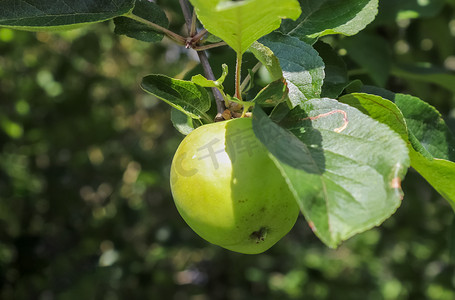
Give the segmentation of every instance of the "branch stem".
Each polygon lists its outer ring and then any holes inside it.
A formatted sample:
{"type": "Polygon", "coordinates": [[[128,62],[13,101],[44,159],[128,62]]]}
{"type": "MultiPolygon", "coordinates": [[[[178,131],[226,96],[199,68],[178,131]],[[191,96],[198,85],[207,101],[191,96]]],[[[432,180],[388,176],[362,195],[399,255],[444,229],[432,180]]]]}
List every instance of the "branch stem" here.
{"type": "Polygon", "coordinates": [[[193,10],[191,21],[191,26],[189,34],[191,37],[195,36],[197,32],[197,27],[196,29],[197,23],[197,18],[195,10],[193,10]]]}
{"type": "Polygon", "coordinates": [[[192,18],[193,14],[191,12],[188,0],[179,0],[179,3],[181,7],[185,20],[187,26],[188,34],[189,36],[191,33],[192,22],[192,18]]]}
{"type": "Polygon", "coordinates": [[[224,42],[218,42],[220,43],[206,44],[208,45],[198,46],[194,46],[193,49],[197,51],[201,51],[218,47],[228,45],[224,42]]]}
{"type": "MultiPolygon", "coordinates": [[[[211,80],[216,81],[216,79],[214,75],[208,60],[208,58],[205,52],[206,51],[198,51],[197,53],[201,62],[201,64],[204,70],[204,73],[207,79],[211,80]]],[[[216,117],[217,120],[226,109],[224,101],[224,97],[218,89],[219,88],[212,87],[214,88],[211,88],[215,98],[217,107],[217,119],[216,117]]]]}
{"type": "MultiPolygon", "coordinates": [[[[204,71],[205,76],[207,79],[215,81],[216,79],[214,75],[208,59],[207,55],[205,51],[197,51],[197,53],[204,71]]],[[[191,36],[191,29],[193,25],[193,15],[191,12],[188,0],[179,0],[180,5],[185,19],[189,35],[191,36]]],[[[215,119],[217,121],[223,120],[222,114],[226,109],[223,96],[220,91],[216,88],[212,88],[212,92],[215,98],[217,107],[217,115],[215,119]]]]}
{"type": "Polygon", "coordinates": [[[200,40],[207,32],[207,30],[205,29],[203,29],[200,31],[192,37],[192,42],[196,42],[200,40]]]}

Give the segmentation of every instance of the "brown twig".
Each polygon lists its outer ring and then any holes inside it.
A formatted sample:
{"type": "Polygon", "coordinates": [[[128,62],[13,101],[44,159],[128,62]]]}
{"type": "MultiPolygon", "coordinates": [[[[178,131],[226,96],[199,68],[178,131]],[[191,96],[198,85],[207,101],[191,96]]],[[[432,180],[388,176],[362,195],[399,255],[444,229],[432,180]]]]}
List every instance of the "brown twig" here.
{"type": "Polygon", "coordinates": [[[228,45],[224,42],[218,42],[220,43],[206,44],[208,45],[197,46],[193,46],[192,48],[197,51],[201,51],[218,47],[228,45]]]}
{"type": "MultiPolygon", "coordinates": [[[[197,51],[197,53],[204,71],[205,76],[207,79],[215,81],[216,79],[214,75],[208,59],[207,55],[205,51],[197,51]]],[[[189,35],[191,36],[192,32],[191,31],[192,25],[194,24],[190,7],[188,0],[179,0],[180,5],[185,19],[189,35]]],[[[222,114],[226,109],[223,96],[220,91],[216,88],[212,88],[213,93],[216,101],[217,107],[217,115],[215,121],[225,120],[223,119],[222,114]]]]}
{"type": "Polygon", "coordinates": [[[197,42],[202,39],[205,34],[207,34],[207,30],[205,29],[203,29],[200,31],[192,37],[192,43],[197,42]]]}
{"type": "Polygon", "coordinates": [[[193,10],[192,17],[191,27],[190,32],[190,36],[194,37],[196,35],[197,31],[197,18],[195,10],[193,10]]]}

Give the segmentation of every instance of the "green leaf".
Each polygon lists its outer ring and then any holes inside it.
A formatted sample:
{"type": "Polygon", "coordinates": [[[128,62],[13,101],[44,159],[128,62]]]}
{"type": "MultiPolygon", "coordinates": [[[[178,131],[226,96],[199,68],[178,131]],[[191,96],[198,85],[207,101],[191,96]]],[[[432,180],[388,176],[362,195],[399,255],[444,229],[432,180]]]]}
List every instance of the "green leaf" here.
{"type": "Polygon", "coordinates": [[[196,74],[198,75],[192,76],[191,81],[192,82],[203,87],[218,87],[220,86],[216,81],[210,80],[206,78],[202,75],[200,74],[196,74]]]}
{"type": "Polygon", "coordinates": [[[392,73],[393,75],[401,78],[420,81],[435,84],[445,88],[455,93],[455,72],[429,65],[419,65],[397,65],[392,68],[392,73]]]}
{"type": "Polygon", "coordinates": [[[350,237],[380,224],[394,213],[401,203],[402,195],[400,183],[409,166],[409,158],[406,144],[401,137],[387,126],[376,121],[354,108],[331,99],[322,98],[307,101],[296,107],[278,124],[273,123],[257,106],[253,113],[253,128],[257,136],[273,155],[272,157],[287,180],[308,223],[318,237],[330,247],[335,247],[350,237]]]}
{"type": "Polygon", "coordinates": [[[364,72],[368,74],[375,84],[379,86],[384,86],[386,83],[390,73],[391,63],[391,52],[388,45],[388,42],[376,35],[361,33],[361,34],[348,38],[342,40],[341,44],[347,51],[350,58],[362,68],[364,72]]]}
{"type": "Polygon", "coordinates": [[[222,42],[222,39],[210,33],[208,33],[206,37],[201,41],[204,43],[217,43],[222,42]]]}
{"type": "Polygon", "coordinates": [[[395,94],[394,101],[397,106],[402,112],[406,120],[409,130],[416,139],[433,158],[443,159],[455,161],[455,139],[452,133],[447,126],[442,118],[441,114],[432,106],[418,98],[413,96],[401,94],[395,94]]]}
{"type": "Polygon", "coordinates": [[[412,167],[426,179],[429,184],[431,184],[436,191],[449,202],[455,212],[455,186],[454,182],[455,178],[455,163],[451,161],[440,159],[428,159],[421,154],[415,151],[410,151],[411,163],[412,167]]]}
{"type": "Polygon", "coordinates": [[[436,15],[440,12],[444,5],[446,1],[444,0],[433,0],[429,1],[413,0],[402,0],[398,1],[394,0],[381,0],[379,4],[379,13],[377,18],[374,22],[383,23],[387,23],[392,22],[398,20],[419,18],[426,17],[432,17],[436,15]]]}
{"type": "Polygon", "coordinates": [[[273,108],[272,112],[270,113],[269,117],[273,122],[278,123],[284,118],[288,115],[291,109],[288,104],[287,102],[282,102],[273,108]]]}
{"type": "Polygon", "coordinates": [[[149,75],[143,78],[141,85],[142,89],[164,101],[176,109],[184,113],[188,116],[194,119],[203,119],[208,122],[212,122],[212,120],[206,113],[210,108],[211,103],[209,95],[203,87],[188,81],[179,80],[168,77],[164,75],[149,75]]]}
{"type": "Polygon", "coordinates": [[[222,64],[222,75],[217,80],[218,84],[222,85],[224,82],[228,74],[228,65],[226,64],[222,64]]]}
{"type": "Polygon", "coordinates": [[[437,110],[425,102],[416,97],[400,94],[395,94],[389,91],[367,88],[370,92],[375,91],[383,96],[395,101],[395,104],[376,95],[360,94],[352,94],[341,97],[339,101],[349,104],[375,119],[387,125],[398,133],[403,137],[408,130],[408,137],[405,138],[408,142],[411,160],[411,166],[425,178],[452,206],[455,211],[455,186],[453,183],[455,179],[455,139],[443,120],[437,110]]]}
{"type": "MultiPolygon", "coordinates": [[[[115,29],[115,34],[126,35],[132,38],[146,42],[160,42],[165,35],[154,30],[150,26],[131,19],[127,17],[119,17],[114,19],[115,29]]],[[[144,0],[137,0],[132,14],[146,20],[168,29],[169,22],[163,10],[155,3],[144,0]]]]}
{"type": "Polygon", "coordinates": [[[393,130],[401,136],[404,141],[409,141],[408,136],[407,124],[401,111],[394,103],[379,96],[361,93],[353,93],[340,97],[339,101],[357,109],[367,115],[376,120],[389,126],[393,130]]]}
{"type": "MultiPolygon", "coordinates": [[[[406,123],[409,133],[409,140],[416,151],[429,158],[435,158],[455,161],[455,137],[446,124],[441,115],[434,107],[417,97],[401,94],[378,88],[369,86],[365,86],[361,89],[367,93],[377,95],[394,102],[396,106],[401,112],[406,123]]],[[[340,101],[346,102],[350,95],[340,98],[340,101]]],[[[362,97],[373,97],[377,100],[376,96],[364,94],[362,97]]],[[[380,119],[375,117],[379,121],[380,119]]]]}
{"type": "Polygon", "coordinates": [[[294,22],[287,20],[283,22],[281,29],[282,32],[296,37],[307,42],[312,43],[316,41],[319,37],[331,34],[355,35],[373,21],[378,11],[378,0],[300,0],[302,9],[302,13],[298,20],[294,22]]]}
{"type": "Polygon", "coordinates": [[[193,119],[184,113],[177,109],[173,108],[171,110],[171,120],[173,124],[173,125],[178,131],[184,135],[188,135],[189,133],[195,129],[195,127],[193,123],[193,119]]]}
{"type": "Polygon", "coordinates": [[[242,93],[245,94],[247,94],[254,86],[255,81],[256,73],[253,69],[249,68],[248,69],[248,75],[250,78],[246,86],[242,89],[242,93]]]}
{"type": "Polygon", "coordinates": [[[352,93],[361,92],[364,85],[362,81],[358,79],[356,79],[351,81],[346,85],[345,89],[344,89],[346,93],[352,93]]]}
{"type": "Polygon", "coordinates": [[[289,91],[287,87],[286,81],[282,78],[269,84],[260,91],[252,101],[260,105],[273,107],[282,102],[286,100],[289,91]]]}
{"type": "Polygon", "coordinates": [[[48,30],[66,30],[97,22],[101,22],[127,13],[133,9],[134,5],[134,0],[94,0],[68,1],[58,0],[54,1],[32,0],[23,1],[11,0],[2,0],[0,4],[0,26],[5,26],[10,28],[33,31],[48,30]]]}
{"type": "Polygon", "coordinates": [[[434,107],[416,97],[400,94],[396,94],[394,99],[393,99],[402,112],[406,120],[410,134],[410,138],[412,146],[415,151],[411,151],[411,166],[418,172],[451,204],[455,211],[455,139],[439,113],[434,107]]]}
{"type": "Polygon", "coordinates": [[[222,73],[221,77],[217,80],[216,81],[210,80],[204,77],[203,75],[199,74],[192,76],[191,81],[203,87],[208,87],[212,88],[212,87],[216,88],[223,89],[223,84],[225,79],[228,74],[228,67],[225,63],[222,66],[222,73]]]}
{"type": "Polygon", "coordinates": [[[325,67],[324,71],[325,75],[321,93],[321,97],[336,98],[339,96],[348,84],[348,77],[346,64],[340,56],[336,52],[331,46],[323,42],[319,42],[314,45],[315,50],[318,52],[324,63],[325,67]]]}
{"type": "Polygon", "coordinates": [[[288,81],[289,94],[289,98],[293,106],[299,105],[300,102],[319,97],[321,92],[322,87],[325,74],[324,71],[324,64],[318,53],[313,47],[294,37],[283,35],[279,33],[272,33],[261,39],[260,42],[272,50],[275,55],[279,60],[284,78],[288,81]]]}
{"type": "Polygon", "coordinates": [[[269,72],[272,79],[272,81],[278,80],[283,77],[282,70],[278,58],[274,54],[272,50],[262,44],[258,42],[254,42],[249,49],[253,54],[262,64],[269,72]]]}
{"type": "Polygon", "coordinates": [[[256,40],[280,27],[282,17],[285,18],[297,19],[301,12],[299,4],[297,0],[281,0],[278,5],[277,0],[247,0],[239,1],[217,0],[190,0],[194,6],[198,17],[201,22],[208,31],[222,39],[239,54],[244,53],[256,40]]]}

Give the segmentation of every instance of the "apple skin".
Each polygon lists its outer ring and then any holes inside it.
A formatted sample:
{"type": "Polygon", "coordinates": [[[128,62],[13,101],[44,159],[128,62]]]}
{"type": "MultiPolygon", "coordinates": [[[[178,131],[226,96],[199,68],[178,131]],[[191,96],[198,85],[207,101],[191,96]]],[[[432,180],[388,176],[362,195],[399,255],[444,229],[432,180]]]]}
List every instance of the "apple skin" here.
{"type": "Polygon", "coordinates": [[[240,118],[201,126],[190,133],[181,143],[176,152],[172,163],[170,179],[172,193],[176,207],[185,221],[199,236],[212,243],[230,250],[246,254],[256,254],[266,251],[291,230],[299,214],[299,209],[294,197],[279,170],[269,156],[269,152],[255,136],[252,127],[252,120],[248,118],[240,118]]]}

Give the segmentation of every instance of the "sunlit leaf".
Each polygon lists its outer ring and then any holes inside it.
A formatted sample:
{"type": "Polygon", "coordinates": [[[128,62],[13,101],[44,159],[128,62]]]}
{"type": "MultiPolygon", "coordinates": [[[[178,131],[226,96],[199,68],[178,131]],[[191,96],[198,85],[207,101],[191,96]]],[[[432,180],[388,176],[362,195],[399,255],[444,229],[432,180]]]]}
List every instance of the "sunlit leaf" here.
{"type": "Polygon", "coordinates": [[[300,102],[319,97],[321,92],[323,81],[325,75],[324,70],[324,63],[316,50],[310,45],[296,38],[278,33],[273,33],[261,39],[260,42],[272,50],[274,54],[279,60],[284,77],[288,83],[290,102],[296,107],[300,102]]]}
{"type": "Polygon", "coordinates": [[[318,38],[322,36],[332,34],[355,35],[373,21],[378,11],[378,0],[299,0],[302,8],[302,13],[298,20],[294,22],[288,20],[284,21],[281,28],[282,32],[286,33],[308,42],[313,42],[318,38]]]}
{"type": "Polygon", "coordinates": [[[237,1],[215,0],[190,0],[195,7],[198,18],[209,32],[221,38],[238,53],[243,53],[257,40],[263,36],[271,32],[279,27],[283,18],[297,19],[301,13],[300,6],[297,0],[281,0],[278,4],[276,0],[251,0],[237,1]]]}
{"type": "Polygon", "coordinates": [[[368,89],[371,91],[375,91],[394,101],[395,103],[375,95],[367,94],[352,94],[341,97],[340,101],[355,107],[364,113],[385,124],[398,133],[407,141],[411,159],[411,166],[425,178],[452,206],[455,211],[455,186],[453,183],[455,179],[455,139],[445,123],[436,109],[425,102],[416,97],[402,94],[395,94],[387,91],[375,89],[368,89]]]}
{"type": "Polygon", "coordinates": [[[163,75],[149,75],[144,77],[142,81],[141,86],[145,91],[155,96],[164,101],[176,109],[184,113],[194,119],[203,119],[208,122],[212,122],[211,118],[206,113],[209,109],[211,104],[209,95],[204,88],[192,82],[174,79],[163,75]]]}
{"type": "Polygon", "coordinates": [[[350,237],[380,224],[394,213],[400,204],[402,199],[401,182],[410,163],[406,144],[401,137],[387,126],[376,121],[354,108],[331,99],[323,98],[306,101],[295,108],[277,124],[273,122],[260,109],[255,108],[253,115],[253,128],[256,134],[273,155],[273,158],[287,180],[308,223],[318,237],[330,247],[335,247],[350,237]]]}
{"type": "Polygon", "coordinates": [[[258,42],[254,42],[249,49],[262,64],[269,72],[272,79],[272,81],[278,80],[283,77],[282,70],[278,59],[273,52],[273,51],[264,45],[258,42]]]}

